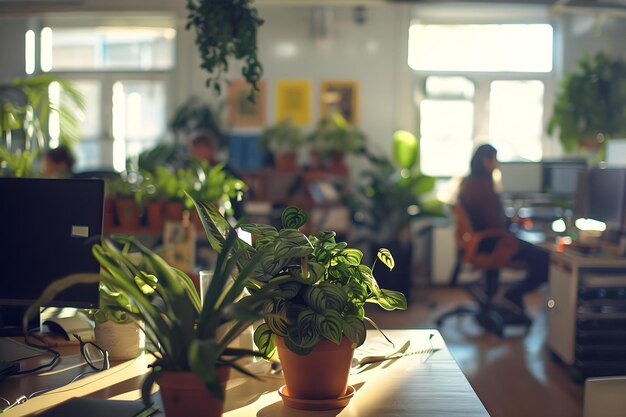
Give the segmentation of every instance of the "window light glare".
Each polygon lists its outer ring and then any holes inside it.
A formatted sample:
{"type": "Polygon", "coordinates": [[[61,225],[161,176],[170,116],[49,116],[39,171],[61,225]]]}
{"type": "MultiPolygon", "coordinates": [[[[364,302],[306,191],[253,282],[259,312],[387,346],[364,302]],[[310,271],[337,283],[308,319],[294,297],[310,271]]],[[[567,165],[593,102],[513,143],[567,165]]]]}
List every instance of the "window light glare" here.
{"type": "Polygon", "coordinates": [[[52,30],[50,27],[46,27],[41,30],[41,68],[42,72],[47,72],[51,71],[53,63],[52,60],[52,30]]]}
{"type": "MultiPolygon", "coordinates": [[[[58,110],[51,110],[49,117],[49,123],[50,145],[53,148],[59,146],[60,132],[60,116],[58,110]]],[[[58,108],[60,103],[60,84],[56,82],[49,83],[48,92],[50,103],[52,108],[58,108]]]]}
{"type": "Polygon", "coordinates": [[[32,29],[25,32],[25,70],[26,74],[33,74],[35,71],[35,33],[32,29]]]}

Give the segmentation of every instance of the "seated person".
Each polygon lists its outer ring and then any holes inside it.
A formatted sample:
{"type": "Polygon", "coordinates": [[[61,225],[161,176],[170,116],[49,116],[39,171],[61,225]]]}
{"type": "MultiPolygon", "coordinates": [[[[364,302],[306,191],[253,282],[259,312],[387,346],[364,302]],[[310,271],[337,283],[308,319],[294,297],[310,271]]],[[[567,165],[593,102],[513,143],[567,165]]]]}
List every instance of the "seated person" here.
{"type": "MultiPolygon", "coordinates": [[[[475,231],[494,228],[508,230],[508,221],[498,195],[495,191],[492,173],[498,165],[496,148],[485,143],[477,148],[471,160],[470,167],[470,175],[462,181],[459,193],[459,202],[463,207],[469,218],[475,231]]],[[[545,251],[521,240],[516,240],[519,246],[512,259],[524,260],[527,265],[526,277],[509,288],[504,297],[508,301],[507,306],[514,312],[518,314],[525,314],[523,300],[525,294],[536,289],[548,280],[549,254],[545,251]]],[[[497,240],[488,240],[481,245],[480,250],[491,251],[495,246],[497,240]]]]}
{"type": "Polygon", "coordinates": [[[44,177],[55,178],[71,178],[73,169],[75,162],[75,158],[71,151],[66,146],[59,146],[58,148],[49,149],[44,155],[41,170],[44,177]]]}

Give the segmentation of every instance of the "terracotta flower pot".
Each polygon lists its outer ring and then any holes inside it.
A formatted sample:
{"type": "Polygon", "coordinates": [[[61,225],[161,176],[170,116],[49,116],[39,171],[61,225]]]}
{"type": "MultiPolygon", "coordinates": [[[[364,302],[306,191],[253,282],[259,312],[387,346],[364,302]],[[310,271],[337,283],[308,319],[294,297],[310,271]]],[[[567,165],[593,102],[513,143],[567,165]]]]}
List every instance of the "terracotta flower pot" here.
{"type": "Polygon", "coordinates": [[[275,163],[277,171],[291,172],[296,171],[297,167],[297,157],[295,152],[288,152],[284,153],[280,153],[275,156],[275,163]]]}
{"type": "Polygon", "coordinates": [[[146,207],[147,225],[149,230],[153,232],[162,233],[164,225],[165,215],[165,211],[164,204],[158,201],[154,201],[147,204],[146,207]]]}
{"type": "Polygon", "coordinates": [[[347,392],[348,378],[354,352],[353,342],[345,336],[339,345],[329,340],[322,340],[310,354],[302,356],[290,351],[285,345],[282,337],[276,337],[278,352],[286,383],[290,396],[300,399],[315,400],[331,399],[341,397],[347,392]]]}
{"type": "Polygon", "coordinates": [[[119,226],[125,230],[139,230],[139,210],[137,205],[134,199],[130,198],[117,198],[115,202],[116,213],[119,224],[119,226]]]}
{"type": "Polygon", "coordinates": [[[183,204],[179,202],[168,202],[166,205],[166,219],[170,221],[178,222],[182,222],[184,208],[183,204]]]}
{"type": "MultiPolygon", "coordinates": [[[[158,380],[162,400],[166,415],[170,417],[220,417],[223,413],[224,401],[215,397],[209,392],[204,384],[194,372],[165,372],[158,380]]],[[[230,375],[230,367],[217,367],[217,376],[223,391],[225,392],[226,383],[230,375]]]]}

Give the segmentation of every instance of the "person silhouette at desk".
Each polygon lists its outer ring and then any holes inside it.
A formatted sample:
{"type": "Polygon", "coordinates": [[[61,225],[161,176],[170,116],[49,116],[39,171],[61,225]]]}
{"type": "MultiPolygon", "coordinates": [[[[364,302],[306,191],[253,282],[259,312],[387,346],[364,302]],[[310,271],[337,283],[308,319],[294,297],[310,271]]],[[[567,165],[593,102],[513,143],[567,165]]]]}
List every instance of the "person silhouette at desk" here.
{"type": "MultiPolygon", "coordinates": [[[[505,229],[508,233],[510,220],[506,217],[499,197],[495,190],[492,174],[498,165],[497,156],[497,151],[492,145],[484,144],[477,148],[470,162],[470,174],[461,182],[458,199],[468,216],[474,230],[479,231],[487,229],[505,229]]],[[[505,293],[506,307],[514,313],[520,315],[526,315],[523,300],[525,294],[536,289],[548,280],[549,253],[529,243],[516,239],[518,246],[511,259],[524,261],[527,266],[525,278],[513,284],[505,293]]],[[[481,243],[479,251],[491,251],[496,245],[498,238],[486,239],[481,243]]]]}
{"type": "Polygon", "coordinates": [[[73,169],[76,160],[72,152],[66,146],[61,146],[48,150],[43,156],[41,171],[43,176],[47,178],[71,178],[73,169]]]}

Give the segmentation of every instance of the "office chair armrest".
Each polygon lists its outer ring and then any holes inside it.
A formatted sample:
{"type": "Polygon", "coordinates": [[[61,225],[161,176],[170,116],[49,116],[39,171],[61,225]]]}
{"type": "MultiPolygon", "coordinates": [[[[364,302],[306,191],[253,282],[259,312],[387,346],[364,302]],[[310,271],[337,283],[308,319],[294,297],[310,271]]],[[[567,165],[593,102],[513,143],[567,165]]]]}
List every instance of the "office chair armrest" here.
{"type": "Polygon", "coordinates": [[[473,234],[464,251],[464,260],[481,268],[498,268],[506,265],[517,251],[519,247],[519,242],[517,238],[505,230],[499,229],[487,229],[473,234]],[[496,238],[498,239],[493,249],[489,252],[479,252],[480,245],[484,240],[489,238],[496,238]]]}

